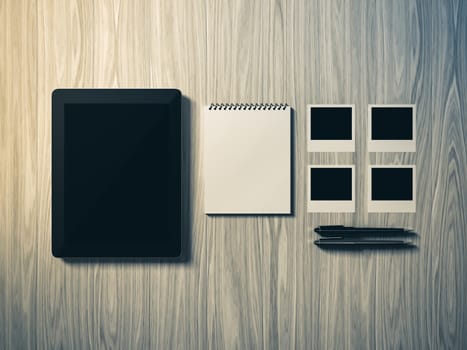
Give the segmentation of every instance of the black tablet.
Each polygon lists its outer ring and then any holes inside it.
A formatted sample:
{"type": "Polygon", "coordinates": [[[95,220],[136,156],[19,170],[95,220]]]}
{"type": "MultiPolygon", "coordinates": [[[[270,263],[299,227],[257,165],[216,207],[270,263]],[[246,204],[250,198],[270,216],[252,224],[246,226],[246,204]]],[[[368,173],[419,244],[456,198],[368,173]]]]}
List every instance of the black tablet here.
{"type": "Polygon", "coordinates": [[[181,253],[181,92],[174,89],[58,89],[52,93],[52,254],[57,257],[178,257],[181,253]]]}

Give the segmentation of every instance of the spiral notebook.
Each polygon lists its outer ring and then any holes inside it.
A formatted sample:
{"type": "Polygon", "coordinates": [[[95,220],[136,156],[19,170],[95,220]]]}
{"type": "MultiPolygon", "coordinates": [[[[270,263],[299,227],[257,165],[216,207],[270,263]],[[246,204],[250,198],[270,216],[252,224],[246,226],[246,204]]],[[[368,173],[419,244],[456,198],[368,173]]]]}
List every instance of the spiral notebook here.
{"type": "Polygon", "coordinates": [[[290,107],[284,104],[212,104],[204,107],[204,157],[205,213],[210,214],[291,214],[291,112],[290,107]]]}

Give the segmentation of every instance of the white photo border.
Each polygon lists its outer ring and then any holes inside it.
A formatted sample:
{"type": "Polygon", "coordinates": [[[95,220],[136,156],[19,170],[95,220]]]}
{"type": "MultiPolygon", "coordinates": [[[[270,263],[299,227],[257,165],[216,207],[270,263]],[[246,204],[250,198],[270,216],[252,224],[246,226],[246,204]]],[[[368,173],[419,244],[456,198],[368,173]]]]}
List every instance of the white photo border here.
{"type": "Polygon", "coordinates": [[[368,213],[416,213],[416,165],[370,165],[368,168],[368,213]],[[396,201],[392,200],[388,201],[380,200],[372,200],[372,168],[412,168],[412,200],[406,201],[396,201]]]}
{"type": "Polygon", "coordinates": [[[354,213],[356,200],[355,195],[355,165],[309,165],[307,172],[307,208],[308,212],[317,213],[354,213]],[[352,200],[348,200],[340,201],[336,200],[328,201],[315,201],[311,200],[311,168],[351,168],[352,178],[352,200]]]}
{"type": "Polygon", "coordinates": [[[368,152],[416,152],[416,134],[417,136],[416,127],[416,104],[368,104],[368,115],[367,134],[367,138],[368,152]],[[395,108],[412,108],[412,140],[372,140],[372,109],[376,107],[395,108]]]}
{"type": "Polygon", "coordinates": [[[355,104],[307,104],[307,124],[306,128],[307,142],[307,148],[308,152],[355,152],[355,104]],[[311,112],[312,108],[337,108],[351,108],[352,135],[352,140],[311,140],[311,112]]]}

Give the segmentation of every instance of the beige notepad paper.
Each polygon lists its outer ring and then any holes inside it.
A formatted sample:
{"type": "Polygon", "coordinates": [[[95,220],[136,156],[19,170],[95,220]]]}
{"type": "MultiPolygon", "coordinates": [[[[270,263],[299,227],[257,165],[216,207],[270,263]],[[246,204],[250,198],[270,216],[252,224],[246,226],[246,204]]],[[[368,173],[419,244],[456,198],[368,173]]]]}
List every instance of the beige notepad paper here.
{"type": "Polygon", "coordinates": [[[291,214],[291,111],[289,106],[281,104],[213,104],[204,107],[203,120],[203,159],[205,198],[205,214],[291,214]]]}

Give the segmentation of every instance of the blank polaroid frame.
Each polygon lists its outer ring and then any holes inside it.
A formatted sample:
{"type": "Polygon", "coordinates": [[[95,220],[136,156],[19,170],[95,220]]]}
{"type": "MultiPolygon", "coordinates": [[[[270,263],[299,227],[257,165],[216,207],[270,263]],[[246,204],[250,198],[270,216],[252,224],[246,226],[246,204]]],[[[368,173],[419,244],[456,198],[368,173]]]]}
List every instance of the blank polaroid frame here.
{"type": "Polygon", "coordinates": [[[307,107],[307,148],[308,152],[355,152],[355,105],[351,104],[337,104],[333,105],[319,104],[309,104],[307,107]],[[312,129],[314,124],[312,119],[313,117],[313,110],[329,110],[328,115],[328,123],[319,125],[325,130],[329,128],[329,124],[336,124],[337,120],[345,117],[344,124],[340,124],[341,128],[340,130],[336,128],[336,132],[326,132],[321,135],[313,135],[312,129]],[[346,115],[332,115],[332,111],[336,112],[340,110],[346,113],[349,109],[351,113],[350,120],[347,120],[346,115]]]}
{"type": "Polygon", "coordinates": [[[355,165],[312,165],[308,167],[307,182],[308,188],[307,194],[308,212],[322,213],[337,212],[355,212],[355,165]],[[339,187],[334,183],[324,183],[334,178],[335,181],[338,178],[351,181],[348,185],[341,183],[339,187]],[[348,177],[347,171],[350,171],[350,179],[348,177]],[[333,169],[338,171],[332,174],[333,169]],[[346,173],[338,170],[347,170],[346,173]],[[315,172],[321,170],[321,174],[315,172]]]}
{"type": "Polygon", "coordinates": [[[416,212],[416,167],[412,165],[371,165],[368,170],[368,212],[373,213],[412,213],[416,212]],[[411,174],[404,170],[404,169],[411,170],[411,174]],[[407,179],[410,179],[411,183],[407,182],[407,179]]]}
{"type": "Polygon", "coordinates": [[[416,104],[370,104],[368,107],[368,152],[416,152],[416,104]],[[399,119],[399,124],[390,125],[388,122],[389,119],[399,119]],[[380,118],[381,122],[376,124],[372,118],[380,118]],[[411,121],[408,115],[408,110],[411,110],[411,121]]]}

